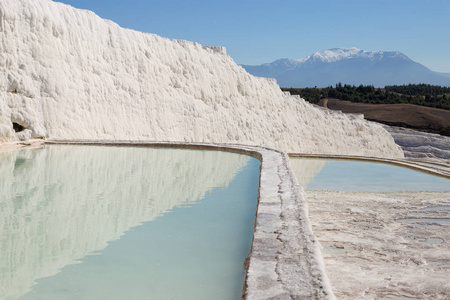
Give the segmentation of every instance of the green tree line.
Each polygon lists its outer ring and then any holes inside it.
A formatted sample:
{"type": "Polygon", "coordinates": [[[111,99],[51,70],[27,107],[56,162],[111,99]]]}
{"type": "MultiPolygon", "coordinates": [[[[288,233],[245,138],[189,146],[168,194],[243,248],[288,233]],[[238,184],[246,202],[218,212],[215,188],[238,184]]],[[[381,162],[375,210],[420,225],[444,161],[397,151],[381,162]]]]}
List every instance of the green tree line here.
{"type": "Polygon", "coordinates": [[[362,85],[357,86],[338,83],[334,87],[330,86],[325,88],[282,88],[283,91],[287,91],[294,95],[299,95],[306,100],[315,104],[319,103],[320,99],[328,98],[332,98],[354,102],[373,104],[396,104],[405,103],[444,109],[450,110],[450,88],[425,84],[412,84],[399,86],[395,85],[382,88],[376,88],[370,85],[366,86],[362,85]]]}

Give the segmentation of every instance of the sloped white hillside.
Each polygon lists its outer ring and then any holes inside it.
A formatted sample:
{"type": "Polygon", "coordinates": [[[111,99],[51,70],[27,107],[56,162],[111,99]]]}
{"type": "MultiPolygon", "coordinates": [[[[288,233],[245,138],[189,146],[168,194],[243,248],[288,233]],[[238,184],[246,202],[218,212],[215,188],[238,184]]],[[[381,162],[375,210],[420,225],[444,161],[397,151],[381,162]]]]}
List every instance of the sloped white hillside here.
{"type": "Polygon", "coordinates": [[[342,114],[320,111],[300,99],[283,94],[275,81],[253,77],[226,55],[223,48],[208,48],[192,42],[167,39],[154,35],[121,28],[113,22],[99,18],[94,13],[47,0],[1,0],[0,8],[0,142],[43,136],[48,138],[121,139],[140,139],[164,141],[228,142],[269,146],[291,152],[333,153],[398,157],[404,155],[391,137],[381,126],[370,124],[359,118],[351,120],[342,114]],[[17,134],[13,129],[13,122],[26,128],[17,134]]]}

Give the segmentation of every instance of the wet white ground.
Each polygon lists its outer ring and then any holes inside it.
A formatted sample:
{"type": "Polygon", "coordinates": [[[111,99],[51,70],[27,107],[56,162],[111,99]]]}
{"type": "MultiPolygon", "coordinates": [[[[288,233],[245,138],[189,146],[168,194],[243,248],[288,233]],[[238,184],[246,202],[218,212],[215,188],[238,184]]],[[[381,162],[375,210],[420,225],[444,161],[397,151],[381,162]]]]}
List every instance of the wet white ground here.
{"type": "Polygon", "coordinates": [[[450,192],[407,192],[385,193],[312,191],[306,191],[309,204],[309,213],[314,233],[323,247],[323,254],[326,270],[336,297],[340,299],[450,299],[450,192]]]}

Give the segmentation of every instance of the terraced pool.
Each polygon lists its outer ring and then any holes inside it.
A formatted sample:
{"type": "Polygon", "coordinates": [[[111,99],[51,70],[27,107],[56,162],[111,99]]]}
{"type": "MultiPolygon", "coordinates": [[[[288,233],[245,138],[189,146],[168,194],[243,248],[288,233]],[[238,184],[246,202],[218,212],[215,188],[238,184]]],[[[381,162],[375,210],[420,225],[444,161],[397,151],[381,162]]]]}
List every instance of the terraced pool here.
{"type": "Polygon", "coordinates": [[[320,241],[326,268],[334,293],[338,299],[446,299],[450,293],[450,284],[448,277],[450,266],[450,180],[445,178],[394,165],[345,160],[312,159],[306,158],[291,158],[290,160],[300,184],[305,188],[309,207],[309,215],[314,233],[320,241]]]}
{"type": "Polygon", "coordinates": [[[257,199],[260,161],[250,156],[220,151],[192,150],[164,148],[93,146],[47,146],[43,148],[20,150],[0,154],[0,171],[2,196],[0,203],[0,299],[240,299],[245,273],[243,263],[250,250],[257,199]]]}
{"type": "Polygon", "coordinates": [[[408,191],[423,191],[450,192],[450,180],[446,178],[391,164],[359,161],[345,160],[310,158],[291,158],[292,164],[298,178],[305,178],[302,183],[307,190],[319,190],[365,192],[385,192],[408,191]]]}

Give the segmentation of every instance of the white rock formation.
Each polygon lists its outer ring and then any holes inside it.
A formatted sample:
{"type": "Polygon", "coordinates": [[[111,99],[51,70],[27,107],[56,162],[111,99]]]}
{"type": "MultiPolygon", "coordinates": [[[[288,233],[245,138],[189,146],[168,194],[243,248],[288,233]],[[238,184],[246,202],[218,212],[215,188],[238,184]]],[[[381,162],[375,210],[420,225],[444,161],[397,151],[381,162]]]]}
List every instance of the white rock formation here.
{"type": "Polygon", "coordinates": [[[405,128],[386,126],[385,127],[393,137],[397,144],[401,146],[404,152],[406,157],[412,158],[429,159],[436,159],[448,164],[450,164],[450,137],[437,134],[427,133],[405,128]]]}
{"type": "Polygon", "coordinates": [[[306,152],[401,157],[403,153],[390,136],[381,126],[369,123],[361,119],[351,119],[340,113],[324,113],[303,100],[282,93],[274,80],[253,77],[226,55],[222,47],[203,47],[199,44],[182,40],[172,40],[155,35],[121,28],[115,23],[100,18],[90,11],[76,9],[67,5],[46,0],[1,0],[0,8],[0,143],[42,136],[49,138],[120,139],[142,139],[160,141],[228,142],[268,146],[291,152],[306,152]],[[13,122],[24,127],[17,127],[13,130],[13,122]]]}
{"type": "Polygon", "coordinates": [[[310,211],[310,218],[314,232],[323,248],[323,255],[327,272],[337,299],[448,299],[450,294],[449,270],[450,266],[450,231],[444,222],[449,220],[450,192],[406,192],[384,193],[359,192],[307,191],[310,211]]]}

